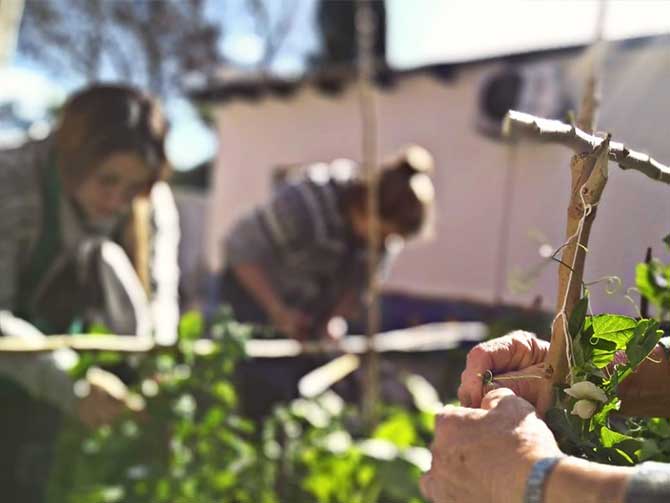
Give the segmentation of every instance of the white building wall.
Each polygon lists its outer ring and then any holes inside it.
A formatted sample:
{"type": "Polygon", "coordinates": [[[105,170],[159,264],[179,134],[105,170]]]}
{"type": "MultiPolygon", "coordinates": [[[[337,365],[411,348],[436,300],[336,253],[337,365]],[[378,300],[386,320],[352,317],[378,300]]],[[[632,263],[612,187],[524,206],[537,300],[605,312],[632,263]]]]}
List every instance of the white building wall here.
{"type": "MultiPolygon", "coordinates": [[[[554,247],[562,244],[569,187],[569,151],[559,147],[524,144],[515,149],[483,137],[475,131],[478,85],[487,66],[472,66],[459,73],[457,80],[447,84],[425,75],[405,78],[389,91],[378,94],[380,151],[387,154],[407,143],[416,142],[431,150],[436,160],[437,225],[434,239],[409,246],[397,261],[386,287],[413,292],[455,296],[493,302],[497,300],[526,303],[539,294],[545,307],[554,309],[557,265],[549,265],[527,292],[517,293],[505,288],[498,293],[496,285],[517,269],[528,269],[540,262],[539,243],[530,234],[542,234],[554,247]],[[501,231],[506,198],[510,198],[506,269],[501,272],[501,231]]],[[[339,157],[360,158],[360,123],[354,87],[335,97],[324,96],[313,90],[303,90],[288,98],[268,98],[254,102],[240,101],[220,107],[217,114],[221,142],[208,218],[207,253],[209,264],[214,270],[222,265],[221,240],[234,221],[244,212],[268,199],[273,166],[284,163],[329,160],[339,157]]],[[[646,246],[653,245],[660,255],[662,236],[670,232],[670,187],[655,183],[636,172],[623,172],[611,164],[611,176],[593,229],[585,279],[590,280],[606,274],[620,276],[627,287],[634,283],[634,264],[643,258],[646,246]]],[[[657,159],[670,162],[670,142],[665,127],[652,136],[640,134],[640,120],[635,114],[641,97],[620,92],[626,87],[625,76],[613,71],[609,79],[611,89],[618,90],[616,103],[605,100],[601,121],[618,135],[645,142],[657,159]]],[[[657,104],[645,107],[646,120],[667,120],[670,100],[662,89],[670,89],[670,64],[660,78],[657,104]]],[[[603,287],[594,287],[593,296],[595,310],[626,310],[629,306],[622,295],[606,296],[603,287]]]]}

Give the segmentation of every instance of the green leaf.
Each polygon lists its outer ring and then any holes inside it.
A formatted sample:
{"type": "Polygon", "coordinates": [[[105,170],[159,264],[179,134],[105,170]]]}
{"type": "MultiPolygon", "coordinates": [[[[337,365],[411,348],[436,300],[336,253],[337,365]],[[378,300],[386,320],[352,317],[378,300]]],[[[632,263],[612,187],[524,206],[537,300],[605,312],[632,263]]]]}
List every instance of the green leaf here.
{"type": "Polygon", "coordinates": [[[569,322],[569,332],[571,337],[576,338],[581,332],[586,316],[588,308],[588,297],[583,297],[575,306],[571,315],[569,322]]]}
{"type": "Polygon", "coordinates": [[[585,358],[584,351],[583,347],[581,343],[581,339],[579,336],[575,336],[573,340],[573,355],[575,362],[576,367],[580,368],[584,366],[585,362],[585,358]]]}
{"type": "Polygon", "coordinates": [[[398,412],[382,423],[374,430],[372,437],[387,440],[399,447],[408,447],[414,445],[417,441],[417,434],[413,422],[407,413],[403,412],[398,412]]]}
{"type": "Polygon", "coordinates": [[[668,249],[670,249],[670,234],[667,234],[662,240],[665,244],[668,249]]]}
{"type": "Polygon", "coordinates": [[[180,317],[179,326],[179,335],[182,340],[190,340],[190,341],[199,339],[203,335],[204,329],[204,320],[202,314],[197,311],[189,311],[180,317]]]}
{"type": "Polygon", "coordinates": [[[545,415],[545,420],[548,425],[556,437],[557,441],[562,447],[568,445],[579,445],[581,441],[578,428],[581,423],[573,420],[568,414],[568,410],[558,407],[553,407],[548,410],[545,415]]]}
{"type": "Polygon", "coordinates": [[[378,476],[386,494],[388,494],[389,500],[401,502],[408,501],[414,498],[420,497],[417,481],[419,469],[402,459],[397,458],[389,462],[376,462],[378,476]]]}
{"type": "Polygon", "coordinates": [[[636,455],[638,462],[643,462],[656,457],[662,453],[657,442],[652,439],[643,439],[641,447],[637,452],[636,450],[636,455]]]}
{"type": "Polygon", "coordinates": [[[89,326],[87,331],[89,335],[109,335],[113,333],[105,324],[98,322],[93,323],[89,326]]]}
{"type": "Polygon", "coordinates": [[[650,432],[662,438],[666,439],[670,438],[670,420],[663,418],[652,418],[648,421],[647,425],[650,432]]]}
{"type": "Polygon", "coordinates": [[[623,349],[632,335],[637,323],[635,319],[625,316],[613,314],[605,314],[595,316],[591,318],[591,324],[593,328],[593,338],[613,342],[617,345],[617,349],[623,349]]]}
{"type": "Polygon", "coordinates": [[[220,381],[215,383],[212,389],[213,393],[221,402],[227,406],[231,407],[235,407],[237,403],[237,396],[234,388],[230,382],[226,381],[220,381]]]}
{"type": "Polygon", "coordinates": [[[620,399],[617,397],[615,397],[601,407],[599,411],[591,418],[591,422],[594,427],[600,426],[605,427],[607,424],[607,422],[610,412],[619,410],[620,406],[620,399]]]}
{"type": "Polygon", "coordinates": [[[658,330],[659,324],[656,320],[640,320],[635,328],[634,333],[626,349],[626,353],[628,357],[630,366],[633,370],[647,357],[657,344],[660,339],[663,335],[662,331],[658,330]]]}
{"type": "Polygon", "coordinates": [[[618,345],[614,342],[606,340],[599,340],[596,345],[592,345],[591,354],[591,363],[598,369],[602,369],[611,363],[618,349],[618,345]]]}
{"type": "Polygon", "coordinates": [[[649,300],[653,305],[666,309],[670,308],[670,266],[667,266],[657,259],[655,259],[648,263],[641,263],[636,266],[636,285],[641,295],[649,300]]]}
{"type": "Polygon", "coordinates": [[[634,457],[629,455],[625,450],[613,447],[599,447],[595,449],[595,460],[601,462],[614,465],[627,466],[631,466],[635,464],[634,457]]]}
{"type": "Polygon", "coordinates": [[[619,444],[625,441],[637,441],[636,448],[640,448],[641,442],[633,437],[618,432],[611,429],[607,427],[602,427],[600,430],[600,439],[603,446],[608,447],[617,447],[624,449],[616,444],[619,444]]]}

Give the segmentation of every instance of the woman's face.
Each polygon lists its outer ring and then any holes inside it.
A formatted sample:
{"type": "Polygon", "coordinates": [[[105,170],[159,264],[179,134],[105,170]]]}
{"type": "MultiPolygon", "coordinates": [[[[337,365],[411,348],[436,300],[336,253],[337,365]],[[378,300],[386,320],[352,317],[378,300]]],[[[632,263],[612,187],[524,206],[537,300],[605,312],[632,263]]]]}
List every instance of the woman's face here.
{"type": "Polygon", "coordinates": [[[151,173],[140,157],[133,153],[116,153],[105,158],[98,168],[80,184],[73,195],[75,200],[82,209],[88,221],[92,223],[108,221],[127,211],[133,199],[141,193],[146,188],[150,181],[151,173]]]}

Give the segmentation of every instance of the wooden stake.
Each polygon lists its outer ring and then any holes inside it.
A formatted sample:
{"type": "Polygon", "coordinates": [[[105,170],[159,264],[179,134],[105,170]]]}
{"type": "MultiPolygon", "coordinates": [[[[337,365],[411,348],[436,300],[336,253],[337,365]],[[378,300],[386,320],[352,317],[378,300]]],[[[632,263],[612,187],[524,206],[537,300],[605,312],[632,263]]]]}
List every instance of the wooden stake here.
{"type": "Polygon", "coordinates": [[[374,47],[375,37],[375,19],[370,0],[357,0],[355,20],[358,46],[358,71],[359,99],[362,123],[362,159],[366,174],[368,193],[367,205],[368,225],[368,282],[367,351],[365,359],[365,367],[363,397],[363,415],[368,428],[372,429],[377,421],[377,410],[380,396],[379,373],[379,359],[374,342],[374,335],[379,332],[380,324],[379,290],[377,272],[380,245],[378,207],[377,137],[376,102],[374,93],[375,59],[374,47]]]}
{"type": "Polygon", "coordinates": [[[556,316],[552,325],[551,345],[545,368],[546,377],[554,384],[564,384],[568,376],[571,334],[566,331],[569,319],[575,306],[581,297],[585,259],[591,227],[595,218],[598,204],[607,180],[607,154],[609,146],[609,138],[591,153],[575,155],[571,161],[572,189],[567,214],[566,238],[568,245],[564,248],[558,273],[559,281],[556,316]]]}

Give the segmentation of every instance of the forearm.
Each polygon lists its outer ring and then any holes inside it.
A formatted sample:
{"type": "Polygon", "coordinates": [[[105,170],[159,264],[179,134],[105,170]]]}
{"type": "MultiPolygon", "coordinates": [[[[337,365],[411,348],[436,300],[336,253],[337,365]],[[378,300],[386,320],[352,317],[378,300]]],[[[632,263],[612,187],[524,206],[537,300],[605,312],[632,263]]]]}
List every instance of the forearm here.
{"type": "Polygon", "coordinates": [[[662,347],[659,345],[631,376],[622,382],[619,387],[619,395],[622,400],[621,413],[627,415],[654,417],[670,417],[670,363],[662,347]]]}
{"type": "Polygon", "coordinates": [[[572,457],[566,457],[559,462],[550,475],[545,488],[543,503],[561,503],[569,501],[584,503],[667,503],[670,499],[670,465],[658,463],[648,462],[632,467],[621,467],[599,464],[572,457]]]}
{"type": "Polygon", "coordinates": [[[347,318],[356,316],[360,313],[361,303],[361,295],[357,291],[352,289],[345,292],[340,298],[336,304],[332,314],[334,316],[341,316],[347,318]]]}
{"type": "Polygon", "coordinates": [[[544,503],[563,503],[569,501],[584,503],[625,503],[628,481],[632,474],[632,469],[598,464],[572,457],[567,457],[559,462],[550,475],[546,485],[544,503]]]}
{"type": "Polygon", "coordinates": [[[247,290],[263,309],[270,316],[283,308],[283,303],[281,299],[274,289],[263,269],[258,265],[254,263],[242,263],[231,267],[238,280],[247,290]]]}

